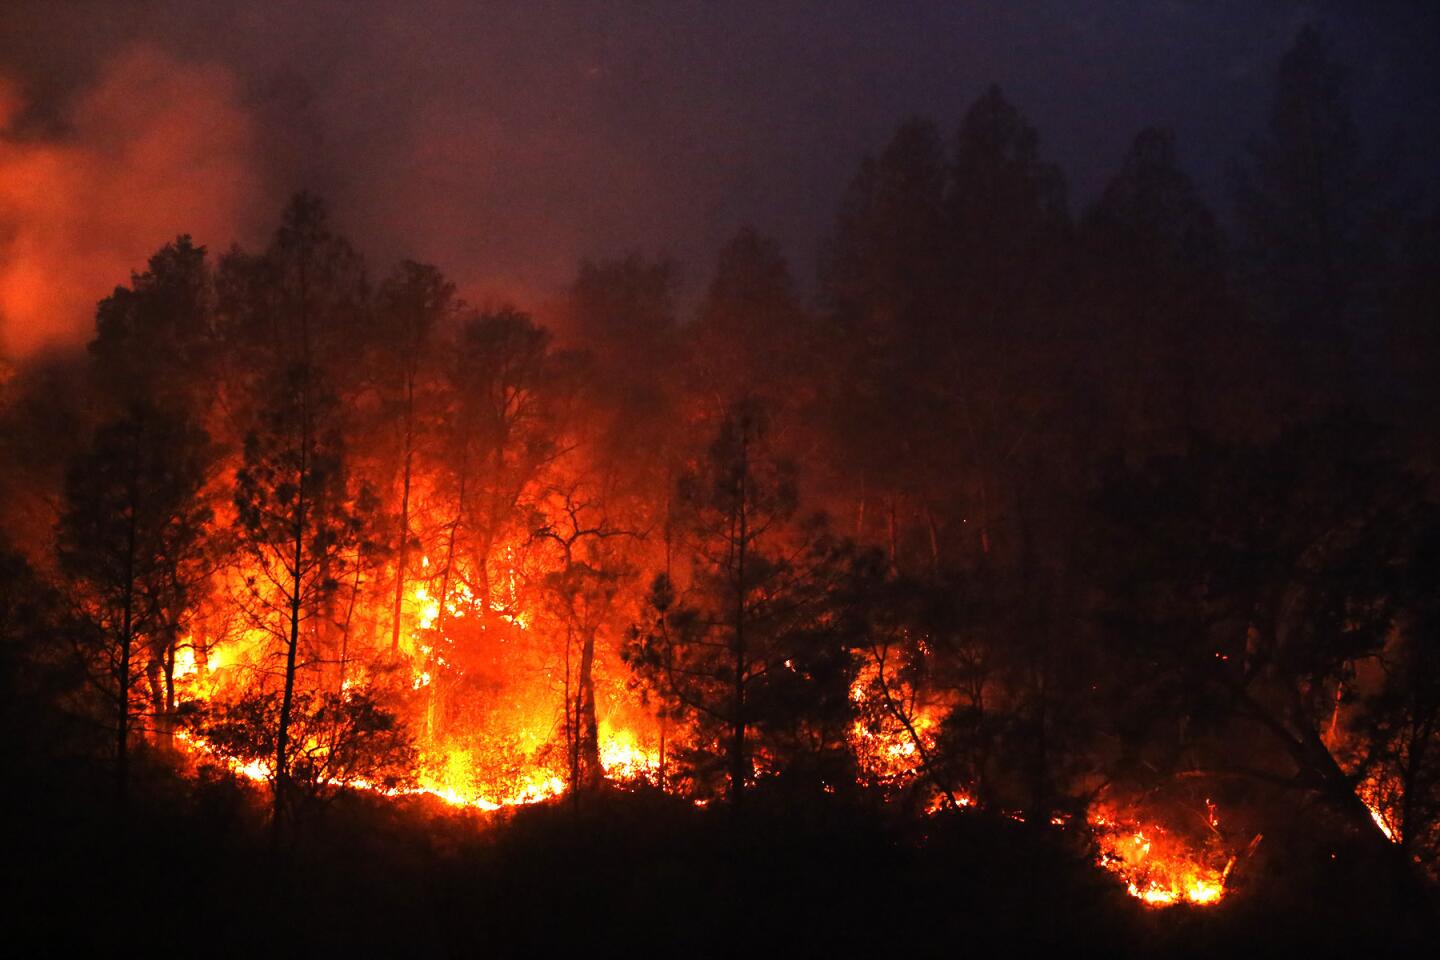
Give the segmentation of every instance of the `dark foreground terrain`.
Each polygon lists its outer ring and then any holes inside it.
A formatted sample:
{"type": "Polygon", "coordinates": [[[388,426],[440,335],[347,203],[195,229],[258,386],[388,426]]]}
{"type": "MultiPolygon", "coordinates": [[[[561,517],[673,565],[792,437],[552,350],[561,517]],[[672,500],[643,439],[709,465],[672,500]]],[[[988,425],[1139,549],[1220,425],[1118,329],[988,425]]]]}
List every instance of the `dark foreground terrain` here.
{"type": "Polygon", "coordinates": [[[123,834],[116,828],[104,779],[59,762],[21,771],[25,759],[12,757],[11,814],[4,820],[9,940],[40,944],[45,955],[77,949],[104,955],[270,955],[541,956],[571,951],[607,955],[993,955],[1037,947],[1054,955],[1169,956],[1369,956],[1426,955],[1425,922],[1375,885],[1364,866],[1341,855],[1334,869],[1286,869],[1275,858],[1235,882],[1227,900],[1213,908],[1146,909],[1099,869],[1079,836],[972,813],[932,818],[918,825],[880,810],[759,795],[741,819],[723,809],[699,810],[667,797],[613,791],[587,798],[578,811],[568,801],[493,815],[462,814],[431,800],[395,801],[355,795],[336,798],[280,857],[272,853],[262,791],[214,771],[192,782],[151,763],[123,834]]]}

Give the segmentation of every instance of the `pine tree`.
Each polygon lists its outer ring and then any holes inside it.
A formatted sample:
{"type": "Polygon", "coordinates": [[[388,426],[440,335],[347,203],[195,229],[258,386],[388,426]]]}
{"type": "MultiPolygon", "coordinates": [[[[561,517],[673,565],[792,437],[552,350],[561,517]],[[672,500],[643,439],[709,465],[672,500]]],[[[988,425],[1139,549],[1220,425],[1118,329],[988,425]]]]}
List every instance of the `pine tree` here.
{"type": "MultiPolygon", "coordinates": [[[[77,600],[95,638],[94,654],[103,691],[114,707],[116,746],[116,795],[122,808],[127,797],[131,735],[137,711],[136,678],[144,666],[163,664],[166,677],[172,675],[176,640],[199,597],[209,572],[206,549],[211,511],[201,495],[211,458],[206,434],[181,417],[137,406],[126,417],[101,426],[89,447],[70,467],[65,488],[65,504],[57,534],[59,567],[76,587],[77,600]]],[[[173,705],[173,690],[163,703],[173,705]]]]}
{"type": "Polygon", "coordinates": [[[236,475],[234,499],[238,529],[252,565],[247,571],[248,613],[253,623],[277,639],[283,655],[281,703],[276,718],[272,767],[275,837],[279,838],[289,799],[290,766],[294,758],[290,727],[297,690],[297,671],[326,659],[321,626],[347,561],[367,531],[345,472],[344,445],[335,423],[335,400],[313,369],[303,364],[285,369],[268,384],[269,397],[258,423],[246,438],[242,465],[236,475]],[[310,628],[305,658],[302,662],[302,626],[310,628]]]}
{"type": "Polygon", "coordinates": [[[848,651],[820,625],[830,578],[817,558],[824,554],[823,540],[814,526],[793,524],[797,503],[793,468],[773,452],[763,411],[753,402],[739,401],[727,411],[709,448],[679,480],[674,525],[684,546],[681,570],[655,578],[650,604],[659,616],[654,629],[637,636],[626,656],[660,699],[694,725],[696,737],[688,774],[702,791],[723,776],[731,805],[738,808],[755,774],[757,759],[780,769],[798,753],[777,754],[777,745],[807,743],[822,754],[833,750],[846,725],[835,717],[835,708],[847,716],[848,651]]]}
{"type": "Polygon", "coordinates": [[[1362,161],[1359,136],[1349,103],[1346,74],[1317,27],[1303,27],[1280,64],[1266,132],[1250,143],[1248,161],[1232,173],[1235,204],[1242,232],[1242,270],[1261,318],[1275,331],[1294,360],[1281,356],[1300,379],[1301,399],[1314,403],[1352,397],[1360,350],[1368,347],[1360,335],[1373,304],[1363,288],[1367,271],[1377,266],[1378,250],[1370,234],[1375,218],[1370,186],[1362,161]]]}
{"type": "Polygon", "coordinates": [[[420,397],[422,369],[438,326],[453,315],[455,287],[434,267],[405,260],[380,288],[377,318],[380,328],[375,339],[386,401],[382,407],[387,420],[395,422],[400,435],[398,527],[396,537],[395,582],[391,615],[391,657],[398,657],[403,603],[410,561],[412,489],[421,422],[420,397]]]}

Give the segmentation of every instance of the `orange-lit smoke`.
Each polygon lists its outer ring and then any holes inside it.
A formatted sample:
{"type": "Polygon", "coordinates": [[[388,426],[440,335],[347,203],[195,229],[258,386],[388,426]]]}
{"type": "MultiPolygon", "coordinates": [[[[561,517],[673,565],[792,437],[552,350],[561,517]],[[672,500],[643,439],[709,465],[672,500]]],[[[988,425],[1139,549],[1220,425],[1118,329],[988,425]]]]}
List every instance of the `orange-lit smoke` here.
{"type": "Polygon", "coordinates": [[[147,257],[181,231],[223,249],[242,227],[241,211],[257,196],[257,166],[253,161],[254,130],[231,76],[224,68],[180,62],[150,47],[134,47],[103,65],[95,84],[74,99],[64,114],[61,133],[38,138],[22,127],[23,92],[0,77],[0,353],[20,357],[51,345],[80,342],[87,336],[96,301],[144,265],[147,257]]]}

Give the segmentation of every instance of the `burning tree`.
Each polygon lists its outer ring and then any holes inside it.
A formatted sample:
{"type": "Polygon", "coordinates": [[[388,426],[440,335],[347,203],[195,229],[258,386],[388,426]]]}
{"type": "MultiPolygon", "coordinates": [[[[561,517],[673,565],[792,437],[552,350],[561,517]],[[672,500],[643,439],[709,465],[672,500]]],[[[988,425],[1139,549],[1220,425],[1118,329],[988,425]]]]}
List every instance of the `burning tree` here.
{"type": "Polygon", "coordinates": [[[326,417],[334,412],[334,397],[326,394],[313,369],[300,365],[285,370],[274,382],[272,404],[263,414],[262,426],[247,438],[242,466],[236,476],[235,503],[239,528],[256,569],[246,576],[249,614],[255,626],[273,636],[283,653],[279,710],[275,713],[273,767],[276,824],[284,815],[293,748],[290,727],[299,669],[340,662],[326,620],[343,571],[365,532],[364,517],[355,508],[344,468],[343,442],[326,417]],[[307,649],[303,662],[300,658],[302,639],[307,649]]]}
{"type": "Polygon", "coordinates": [[[452,317],[456,307],[454,286],[433,266],[404,261],[379,290],[378,331],[374,345],[380,391],[383,397],[381,415],[395,424],[399,437],[398,470],[399,503],[396,536],[395,581],[391,614],[390,656],[399,657],[405,595],[412,563],[412,518],[415,471],[422,428],[427,425],[421,410],[424,367],[439,326],[452,317]]]}
{"type": "Polygon", "coordinates": [[[275,836],[281,833],[296,747],[290,730],[299,671],[342,662],[331,605],[345,570],[357,562],[372,528],[373,497],[353,484],[348,472],[336,370],[354,348],[345,335],[354,327],[363,292],[363,272],[349,245],[329,232],[323,205],[303,195],[292,203],[269,251],[256,259],[234,254],[226,264],[231,334],[259,358],[254,425],[245,438],[241,463],[235,475],[234,503],[237,529],[251,565],[244,573],[246,612],[253,626],[277,641],[282,662],[279,692],[260,684],[261,696],[280,698],[274,717],[272,766],[275,836]]]}
{"type": "Polygon", "coordinates": [[[531,492],[539,470],[555,455],[559,441],[555,404],[550,388],[557,385],[558,362],[550,347],[550,334],[518,310],[506,309],[468,316],[459,332],[453,361],[447,373],[454,403],[439,449],[451,514],[446,526],[439,571],[442,618],[452,585],[462,584],[476,600],[480,617],[489,617],[492,581],[498,579],[491,569],[492,556],[508,534],[515,534],[526,516],[520,509],[522,501],[531,492]]]}
{"type": "Polygon", "coordinates": [[[1440,858],[1440,590],[1435,578],[1440,570],[1440,520],[1431,509],[1420,512],[1395,586],[1400,598],[1396,627],[1376,656],[1367,682],[1348,697],[1353,728],[1349,743],[1340,744],[1358,779],[1358,791],[1369,807],[1377,826],[1409,857],[1423,865],[1433,878],[1440,858]]]}
{"type": "Polygon", "coordinates": [[[442,371],[441,401],[445,412],[421,461],[427,465],[425,592],[431,613],[418,622],[411,651],[427,701],[427,734],[433,747],[470,751],[475,730],[462,717],[495,710],[494,692],[510,674],[532,673],[535,643],[520,638],[531,618],[518,598],[529,582],[520,574],[529,557],[547,470],[561,448],[567,361],[565,354],[552,350],[550,334],[518,310],[503,309],[467,314],[453,332],[452,349],[442,371]]]}
{"type": "Polygon", "coordinates": [[[628,570],[613,551],[606,551],[606,542],[618,537],[636,537],[636,533],[615,527],[604,513],[603,504],[588,498],[577,484],[554,492],[545,524],[534,535],[555,545],[562,557],[561,565],[544,577],[544,589],[550,606],[564,626],[565,730],[571,791],[598,784],[605,774],[600,755],[594,679],[597,637],[612,617],[620,581],[628,570]],[[572,672],[572,651],[578,651],[578,660],[572,672]]]}

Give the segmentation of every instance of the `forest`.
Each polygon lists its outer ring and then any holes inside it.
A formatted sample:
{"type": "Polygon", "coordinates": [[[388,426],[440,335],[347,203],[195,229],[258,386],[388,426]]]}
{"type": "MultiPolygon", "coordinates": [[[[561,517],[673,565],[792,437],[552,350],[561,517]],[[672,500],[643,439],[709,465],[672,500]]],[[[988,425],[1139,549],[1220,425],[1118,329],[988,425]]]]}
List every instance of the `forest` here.
{"type": "Polygon", "coordinates": [[[317,194],[296,194],[261,247],[208,248],[181,234],[97,304],[88,347],[0,362],[0,753],[6,774],[7,903],[15,929],[109,953],[508,955],[575,947],[595,954],[988,950],[1083,945],[1118,956],[1305,947],[1313,954],[1397,955],[1436,941],[1440,896],[1440,207],[1399,193],[1353,115],[1343,66],[1320,31],[1306,27],[1277,65],[1266,122],[1231,168],[1222,210],[1194,184],[1171,132],[1141,130],[1094,202],[1073,210],[1065,177],[1020,107],[994,85],[947,119],[910,118],[856,168],[824,240],[816,296],[805,295],[777,241],[746,227],[719,250],[697,303],[683,302],[676,262],[631,251],[581,262],[559,308],[465,301],[439,265],[368,263],[317,194]]]}

